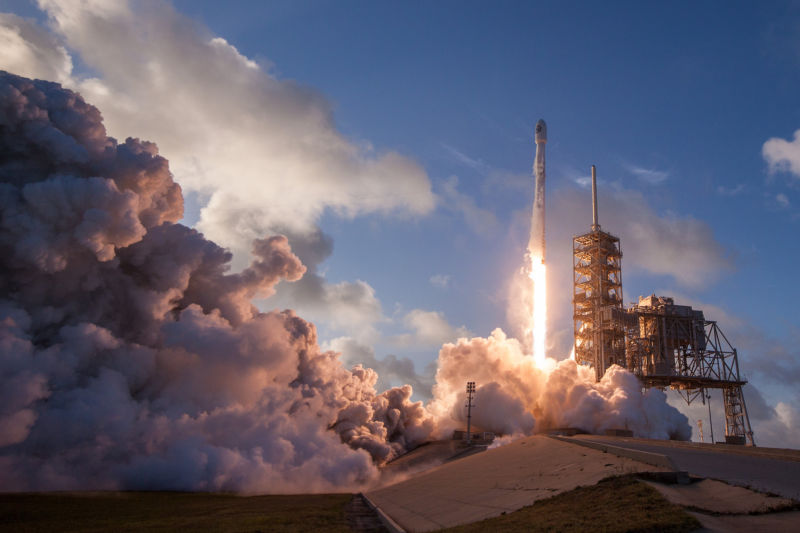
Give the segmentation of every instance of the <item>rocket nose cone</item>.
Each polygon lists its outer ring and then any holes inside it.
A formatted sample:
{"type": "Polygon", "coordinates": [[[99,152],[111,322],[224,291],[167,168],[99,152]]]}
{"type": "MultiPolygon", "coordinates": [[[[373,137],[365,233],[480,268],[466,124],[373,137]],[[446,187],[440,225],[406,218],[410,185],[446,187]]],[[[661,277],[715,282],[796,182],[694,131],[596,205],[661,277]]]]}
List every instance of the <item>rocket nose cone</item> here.
{"type": "Polygon", "coordinates": [[[535,129],[535,143],[543,143],[547,141],[547,129],[546,124],[544,120],[540,119],[536,124],[535,129]]]}

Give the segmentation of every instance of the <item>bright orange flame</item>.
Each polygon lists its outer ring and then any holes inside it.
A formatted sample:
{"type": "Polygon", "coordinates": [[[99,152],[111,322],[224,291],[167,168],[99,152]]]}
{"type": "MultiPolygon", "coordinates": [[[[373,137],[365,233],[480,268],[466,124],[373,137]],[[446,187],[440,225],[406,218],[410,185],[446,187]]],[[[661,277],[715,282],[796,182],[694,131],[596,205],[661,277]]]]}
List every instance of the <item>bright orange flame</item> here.
{"type": "Polygon", "coordinates": [[[529,276],[532,281],[533,307],[531,327],[534,360],[539,367],[545,362],[546,313],[547,302],[546,293],[546,268],[540,257],[530,255],[531,262],[529,276]]]}

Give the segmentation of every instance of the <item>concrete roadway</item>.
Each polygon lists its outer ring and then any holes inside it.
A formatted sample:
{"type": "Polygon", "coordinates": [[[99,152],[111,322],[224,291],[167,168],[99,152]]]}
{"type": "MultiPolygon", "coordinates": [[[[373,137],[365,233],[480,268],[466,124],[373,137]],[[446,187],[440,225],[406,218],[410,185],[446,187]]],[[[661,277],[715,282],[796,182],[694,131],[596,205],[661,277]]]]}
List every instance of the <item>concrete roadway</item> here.
{"type": "Polygon", "coordinates": [[[411,532],[426,532],[473,522],[516,510],[539,500],[585,485],[592,485],[606,477],[637,472],[666,471],[664,467],[653,466],[631,459],[538,435],[519,439],[506,445],[441,465],[393,484],[369,492],[365,495],[405,530],[411,532]]]}
{"type": "Polygon", "coordinates": [[[795,450],[779,450],[773,449],[690,443],[682,443],[589,435],[580,435],[573,438],[580,440],[584,440],[636,450],[665,455],[669,457],[678,469],[688,471],[690,475],[719,480],[732,484],[800,500],[800,454],[795,450]]]}

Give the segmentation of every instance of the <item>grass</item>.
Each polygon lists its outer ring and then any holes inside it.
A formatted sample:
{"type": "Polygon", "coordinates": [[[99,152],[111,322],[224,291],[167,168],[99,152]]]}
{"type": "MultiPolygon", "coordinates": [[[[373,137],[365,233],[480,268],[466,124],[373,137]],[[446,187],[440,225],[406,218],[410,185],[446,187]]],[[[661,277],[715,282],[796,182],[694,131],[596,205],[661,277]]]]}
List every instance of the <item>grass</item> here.
{"type": "Polygon", "coordinates": [[[608,533],[687,532],[699,529],[701,525],[694,517],[688,514],[680,507],[669,502],[654,489],[630,476],[608,478],[593,486],[583,487],[540,501],[512,513],[470,524],[443,530],[449,533],[492,532],[581,532],[587,531],[608,533]]]}
{"type": "Polygon", "coordinates": [[[287,532],[306,531],[349,532],[344,506],[353,498],[351,494],[241,496],[220,494],[161,492],[103,492],[91,493],[0,494],[0,532],[76,532],[85,533],[145,531],[158,532],[191,531],[228,532],[287,532]]]}
{"type": "MultiPolygon", "coordinates": [[[[239,496],[223,494],[163,492],[100,492],[91,493],[0,494],[0,532],[76,532],[85,533],[146,531],[153,532],[191,531],[228,532],[288,532],[305,531],[350,532],[345,510],[352,494],[239,496]]],[[[502,516],[445,530],[450,533],[485,532],[629,532],[688,532],[700,528],[699,522],[680,507],[670,503],[654,489],[631,476],[605,479],[594,486],[581,487],[502,516]]]]}

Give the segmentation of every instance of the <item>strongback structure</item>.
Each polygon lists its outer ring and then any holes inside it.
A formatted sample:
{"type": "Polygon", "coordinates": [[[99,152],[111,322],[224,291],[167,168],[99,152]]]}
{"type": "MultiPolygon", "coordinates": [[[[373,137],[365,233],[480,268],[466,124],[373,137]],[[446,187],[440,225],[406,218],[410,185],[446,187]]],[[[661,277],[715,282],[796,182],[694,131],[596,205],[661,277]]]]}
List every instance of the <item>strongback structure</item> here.
{"type": "Polygon", "coordinates": [[[704,403],[710,400],[707,389],[721,389],[725,411],[725,437],[727,443],[755,445],[741,387],[747,383],[740,375],[737,353],[715,321],[706,320],[703,312],[684,305],[676,305],[672,298],[655,296],[640,297],[638,302],[625,309],[622,298],[621,259],[622,255],[619,238],[601,230],[598,222],[595,166],[592,167],[593,224],[590,232],[573,238],[574,310],[575,359],[578,363],[593,367],[598,382],[611,365],[618,364],[637,375],[645,388],[655,387],[676,389],[689,404],[699,399],[704,403]]]}

